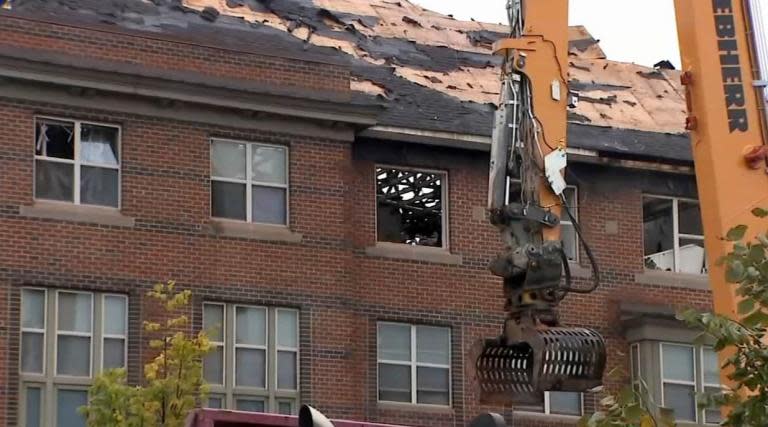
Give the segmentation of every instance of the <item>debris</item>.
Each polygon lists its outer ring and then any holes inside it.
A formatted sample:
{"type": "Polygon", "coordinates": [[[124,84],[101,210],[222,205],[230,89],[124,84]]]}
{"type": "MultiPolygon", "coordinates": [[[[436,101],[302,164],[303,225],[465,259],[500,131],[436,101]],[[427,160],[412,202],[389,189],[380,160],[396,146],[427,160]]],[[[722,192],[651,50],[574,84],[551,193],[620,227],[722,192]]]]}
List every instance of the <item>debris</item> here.
{"type": "Polygon", "coordinates": [[[622,102],[632,107],[634,107],[638,105],[638,103],[636,102],[631,101],[627,100],[622,101],[622,102]]]}
{"type": "Polygon", "coordinates": [[[218,18],[220,14],[219,10],[213,7],[208,6],[203,9],[200,14],[201,18],[205,19],[206,21],[213,22],[218,18]]]}
{"type": "Polygon", "coordinates": [[[661,61],[656,63],[653,67],[654,69],[669,70],[676,70],[676,67],[668,60],[663,60],[661,61]]]}

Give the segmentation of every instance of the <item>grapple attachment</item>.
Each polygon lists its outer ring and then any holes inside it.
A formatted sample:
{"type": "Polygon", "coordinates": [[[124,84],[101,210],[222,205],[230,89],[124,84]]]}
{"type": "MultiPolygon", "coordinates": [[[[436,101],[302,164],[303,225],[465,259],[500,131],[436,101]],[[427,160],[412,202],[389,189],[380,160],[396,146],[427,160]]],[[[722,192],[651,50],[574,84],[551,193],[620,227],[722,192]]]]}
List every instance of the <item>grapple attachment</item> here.
{"type": "Polygon", "coordinates": [[[602,376],[606,361],[605,345],[602,337],[592,329],[555,327],[539,330],[531,328],[523,330],[524,340],[509,345],[505,339],[487,340],[477,362],[476,370],[481,392],[481,400],[485,402],[528,405],[535,405],[543,403],[543,391],[565,391],[582,392],[599,386],[602,382],[602,376]]]}

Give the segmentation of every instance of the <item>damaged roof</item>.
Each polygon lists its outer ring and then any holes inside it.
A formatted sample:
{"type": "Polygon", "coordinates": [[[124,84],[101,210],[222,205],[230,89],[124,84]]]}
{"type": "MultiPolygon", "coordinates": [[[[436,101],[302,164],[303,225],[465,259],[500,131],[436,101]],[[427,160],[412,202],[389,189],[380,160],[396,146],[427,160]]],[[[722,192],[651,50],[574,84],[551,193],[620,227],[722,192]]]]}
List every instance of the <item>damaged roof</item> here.
{"type": "MultiPolygon", "coordinates": [[[[348,63],[352,72],[355,101],[384,104],[386,108],[379,120],[383,126],[484,136],[491,135],[492,113],[499,94],[499,58],[491,55],[491,44],[507,32],[506,25],[456,20],[402,0],[16,0],[13,13],[45,19],[72,19],[120,28],[202,40],[226,47],[312,60],[348,63]]],[[[689,162],[691,158],[688,140],[684,137],[685,103],[678,72],[607,60],[595,39],[582,27],[572,27],[570,31],[569,60],[570,86],[581,93],[580,105],[568,114],[574,130],[570,144],[577,147],[632,157],[647,157],[689,162]],[[665,134],[665,144],[643,144],[658,133],[665,134]],[[604,141],[582,140],[581,135],[599,136],[601,127],[606,130],[604,141]],[[586,133],[583,125],[596,128],[586,133]]],[[[502,0],[499,0],[500,17],[504,16],[502,0]]]]}

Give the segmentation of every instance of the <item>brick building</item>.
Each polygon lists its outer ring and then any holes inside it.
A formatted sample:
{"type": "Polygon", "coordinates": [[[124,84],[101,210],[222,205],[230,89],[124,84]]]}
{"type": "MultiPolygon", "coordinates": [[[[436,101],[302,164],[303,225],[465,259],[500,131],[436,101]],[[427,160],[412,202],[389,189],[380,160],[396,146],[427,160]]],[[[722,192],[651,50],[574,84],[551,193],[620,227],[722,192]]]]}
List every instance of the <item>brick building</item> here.
{"type": "MultiPolygon", "coordinates": [[[[544,407],[518,411],[480,406],[473,382],[471,351],[480,339],[498,334],[503,316],[500,281],[486,270],[501,243],[485,216],[488,152],[496,60],[488,55],[489,44],[504,27],[455,21],[404,2],[308,1],[263,2],[252,1],[27,0],[0,14],[0,344],[0,426],[82,426],[76,412],[94,375],[106,367],[127,366],[130,381],[139,381],[147,349],[140,321],[153,311],[144,296],[154,283],[171,279],[194,292],[194,328],[215,327],[216,350],[206,361],[205,376],[213,386],[208,406],[295,414],[300,403],[312,403],[331,417],[420,426],[463,426],[480,411],[498,410],[522,426],[567,426],[594,409],[600,395],[551,394],[544,407]]],[[[571,114],[569,194],[602,271],[603,285],[593,296],[570,295],[561,312],[566,323],[597,328],[609,342],[609,367],[624,369],[623,379],[605,379],[609,388],[643,378],[658,400],[695,425],[714,420],[715,414],[694,409],[691,393],[714,385],[708,348],[691,345],[695,335],[672,320],[675,307],[710,307],[690,150],[681,129],[684,105],[673,72],[608,61],[584,29],[572,29],[571,83],[584,93],[582,105],[571,114]]],[[[565,228],[575,278],[584,285],[592,273],[570,227],[565,228]]]]}

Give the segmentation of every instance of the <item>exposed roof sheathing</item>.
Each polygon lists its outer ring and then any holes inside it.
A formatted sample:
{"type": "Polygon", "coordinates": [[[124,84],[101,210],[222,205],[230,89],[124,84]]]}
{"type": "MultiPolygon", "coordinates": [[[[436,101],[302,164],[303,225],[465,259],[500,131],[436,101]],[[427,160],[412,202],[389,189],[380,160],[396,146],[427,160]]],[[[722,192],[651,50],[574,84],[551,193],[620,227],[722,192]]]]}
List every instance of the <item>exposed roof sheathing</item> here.
{"type": "MultiPolygon", "coordinates": [[[[491,43],[506,35],[506,25],[459,20],[424,9],[405,0],[16,0],[14,13],[61,18],[68,16],[129,29],[195,37],[236,49],[246,45],[267,53],[317,60],[342,61],[351,65],[355,102],[382,103],[386,108],[380,119],[382,125],[487,136],[491,134],[492,113],[498,97],[500,58],[491,55],[491,43]]],[[[598,43],[584,27],[572,27],[570,31],[569,64],[571,87],[581,93],[581,104],[568,115],[573,123],[600,127],[657,133],[682,134],[685,117],[685,105],[677,72],[650,68],[607,60],[598,43]]],[[[504,18],[503,1],[499,0],[499,17],[504,18]]],[[[665,158],[664,150],[653,154],[665,158]]]]}

